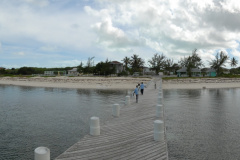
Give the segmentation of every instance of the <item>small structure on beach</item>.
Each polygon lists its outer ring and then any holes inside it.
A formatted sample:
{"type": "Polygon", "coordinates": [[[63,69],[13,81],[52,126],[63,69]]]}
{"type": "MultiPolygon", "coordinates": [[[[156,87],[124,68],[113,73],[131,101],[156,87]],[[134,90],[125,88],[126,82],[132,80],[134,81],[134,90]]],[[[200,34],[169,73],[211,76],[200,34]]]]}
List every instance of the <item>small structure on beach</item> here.
{"type": "Polygon", "coordinates": [[[142,69],[143,71],[143,75],[155,75],[156,73],[155,74],[155,70],[150,69],[149,67],[143,67],[142,69]]]}
{"type": "Polygon", "coordinates": [[[54,76],[54,71],[44,71],[44,76],[54,76]]]}
{"type": "Polygon", "coordinates": [[[68,76],[78,76],[79,72],[78,73],[77,68],[73,68],[72,70],[68,70],[68,76]]]}
{"type": "Polygon", "coordinates": [[[208,68],[206,71],[206,76],[212,77],[216,77],[217,73],[216,75],[216,70],[212,68],[208,68]]]}
{"type": "Polygon", "coordinates": [[[118,74],[116,73],[121,73],[123,70],[123,63],[121,63],[117,61],[111,61],[110,64],[111,69],[114,68],[115,68],[115,73],[118,74]]]}
{"type": "MultiPolygon", "coordinates": [[[[177,72],[177,76],[180,77],[187,77],[188,76],[187,72],[187,68],[185,67],[182,68],[176,71],[177,72]]],[[[192,68],[191,71],[191,73],[193,77],[197,77],[201,76],[201,70],[197,68],[192,68]]]]}

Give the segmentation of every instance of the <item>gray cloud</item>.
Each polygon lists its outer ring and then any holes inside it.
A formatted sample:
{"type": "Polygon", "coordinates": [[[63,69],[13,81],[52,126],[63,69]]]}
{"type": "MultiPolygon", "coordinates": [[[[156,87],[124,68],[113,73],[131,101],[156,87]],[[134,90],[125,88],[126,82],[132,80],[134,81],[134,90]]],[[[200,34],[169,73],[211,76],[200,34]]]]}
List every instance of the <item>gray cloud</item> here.
{"type": "Polygon", "coordinates": [[[147,60],[156,52],[163,53],[170,58],[178,59],[182,56],[191,55],[193,48],[198,48],[201,55],[204,59],[208,59],[221,49],[224,50],[232,50],[231,55],[239,55],[239,47],[240,35],[239,29],[240,23],[239,17],[240,9],[240,2],[232,0],[205,0],[197,1],[175,0],[163,0],[159,1],[153,0],[96,0],[93,2],[83,1],[70,1],[38,0],[20,0],[18,1],[0,1],[0,43],[0,47],[2,52],[9,53],[29,53],[24,56],[34,55],[36,50],[43,55],[51,54],[58,55],[64,54],[66,64],[76,57],[85,58],[92,55],[102,60],[108,58],[115,59],[134,54],[138,54],[147,60]],[[86,4],[90,6],[83,6],[86,4]]]}

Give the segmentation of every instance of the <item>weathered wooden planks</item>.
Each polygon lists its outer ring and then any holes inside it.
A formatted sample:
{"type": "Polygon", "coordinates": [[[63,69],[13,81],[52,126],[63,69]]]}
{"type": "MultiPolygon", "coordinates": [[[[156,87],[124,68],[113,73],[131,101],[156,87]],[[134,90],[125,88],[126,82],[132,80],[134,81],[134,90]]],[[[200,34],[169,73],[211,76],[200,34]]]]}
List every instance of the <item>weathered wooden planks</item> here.
{"type": "Polygon", "coordinates": [[[98,159],[106,160],[109,159],[113,160],[126,159],[136,160],[143,159],[150,160],[152,159],[167,160],[166,139],[165,142],[160,142],[154,141],[153,134],[153,122],[157,119],[155,115],[158,94],[158,90],[154,89],[154,85],[153,83],[144,91],[144,95],[139,95],[139,103],[135,103],[135,97],[132,98],[130,105],[121,107],[120,112],[120,117],[116,118],[113,117],[110,121],[102,123],[100,120],[101,132],[100,136],[93,136],[87,135],[75,144],[62,154],[55,159],[58,160],[74,160],[81,159],[79,160],[98,159]]]}

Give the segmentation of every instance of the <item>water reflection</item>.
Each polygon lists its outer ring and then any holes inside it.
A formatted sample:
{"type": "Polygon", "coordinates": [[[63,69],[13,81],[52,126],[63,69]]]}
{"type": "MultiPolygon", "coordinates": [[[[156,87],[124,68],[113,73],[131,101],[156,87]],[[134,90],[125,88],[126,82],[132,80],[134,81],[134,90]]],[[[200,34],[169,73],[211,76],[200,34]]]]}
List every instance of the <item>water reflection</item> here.
{"type": "Polygon", "coordinates": [[[176,91],[172,90],[164,91],[164,96],[165,98],[164,103],[166,110],[166,118],[167,132],[169,155],[171,160],[200,159],[198,160],[207,159],[238,159],[240,156],[238,150],[240,146],[240,134],[239,136],[240,128],[239,126],[240,122],[240,111],[239,107],[240,99],[235,97],[240,97],[240,89],[206,89],[204,90],[178,90],[176,91]]]}
{"type": "Polygon", "coordinates": [[[0,93],[1,97],[0,110],[0,133],[1,137],[0,142],[0,159],[22,160],[31,159],[33,158],[33,151],[36,147],[43,146],[48,146],[51,150],[51,157],[53,158],[57,156],[79,140],[82,137],[89,132],[89,120],[91,116],[97,116],[101,119],[101,123],[107,120],[111,117],[111,106],[115,103],[121,103],[121,99],[123,99],[129,91],[120,91],[116,92],[112,91],[90,90],[51,88],[43,88],[8,86],[0,85],[0,93]]]}

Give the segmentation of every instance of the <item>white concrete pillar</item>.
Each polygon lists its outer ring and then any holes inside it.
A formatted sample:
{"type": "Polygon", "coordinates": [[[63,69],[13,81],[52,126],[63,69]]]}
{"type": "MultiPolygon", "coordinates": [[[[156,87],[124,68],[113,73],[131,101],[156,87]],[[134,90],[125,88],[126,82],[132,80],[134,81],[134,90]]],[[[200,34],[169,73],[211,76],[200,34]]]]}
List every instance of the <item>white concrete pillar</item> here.
{"type": "Polygon", "coordinates": [[[50,150],[46,147],[39,147],[35,149],[34,152],[34,160],[50,160],[50,150]]]}
{"type": "Polygon", "coordinates": [[[125,100],[125,104],[128,105],[130,104],[130,96],[126,96],[125,100]]]}
{"type": "Polygon", "coordinates": [[[95,136],[100,135],[100,129],[99,118],[97,117],[91,117],[90,122],[90,135],[91,135],[95,136]]]}
{"type": "Polygon", "coordinates": [[[112,115],[115,117],[119,117],[120,113],[120,105],[118,104],[114,104],[112,110],[112,115]]]}
{"type": "Polygon", "coordinates": [[[162,91],[159,91],[158,95],[160,96],[164,96],[163,95],[162,91]]]}
{"type": "Polygon", "coordinates": [[[156,107],[156,117],[157,117],[163,120],[163,114],[164,116],[163,111],[163,105],[161,104],[157,104],[156,107]]]}
{"type": "Polygon", "coordinates": [[[162,96],[158,96],[158,104],[163,104],[163,97],[162,96]]]}
{"type": "Polygon", "coordinates": [[[155,120],[154,123],[154,140],[157,141],[164,141],[164,125],[163,121],[159,120],[155,120]]]}

